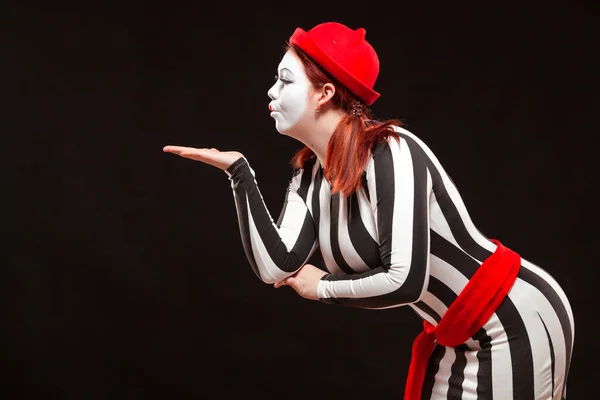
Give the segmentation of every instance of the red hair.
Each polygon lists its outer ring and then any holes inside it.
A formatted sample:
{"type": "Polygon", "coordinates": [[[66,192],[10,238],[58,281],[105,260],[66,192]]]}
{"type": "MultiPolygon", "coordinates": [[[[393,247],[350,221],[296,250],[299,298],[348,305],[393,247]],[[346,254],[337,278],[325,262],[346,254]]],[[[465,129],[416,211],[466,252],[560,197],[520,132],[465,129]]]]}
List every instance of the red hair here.
{"type": "MultiPolygon", "coordinates": [[[[348,111],[334,130],[327,147],[324,169],[324,176],[332,185],[332,193],[341,192],[345,198],[362,187],[362,175],[374,145],[380,142],[385,141],[391,136],[399,140],[398,134],[393,130],[392,126],[402,126],[401,120],[391,119],[384,121],[373,121],[370,110],[361,102],[363,113],[362,117],[352,117],[348,111]]],[[[320,88],[327,83],[331,83],[336,87],[336,91],[331,101],[334,106],[344,110],[348,110],[352,102],[359,100],[348,89],[324,70],[297,47],[288,43],[286,49],[294,51],[303,64],[308,78],[315,88],[320,88]]],[[[294,167],[303,168],[305,162],[316,155],[309,147],[304,147],[293,156],[291,163],[294,167]]]]}

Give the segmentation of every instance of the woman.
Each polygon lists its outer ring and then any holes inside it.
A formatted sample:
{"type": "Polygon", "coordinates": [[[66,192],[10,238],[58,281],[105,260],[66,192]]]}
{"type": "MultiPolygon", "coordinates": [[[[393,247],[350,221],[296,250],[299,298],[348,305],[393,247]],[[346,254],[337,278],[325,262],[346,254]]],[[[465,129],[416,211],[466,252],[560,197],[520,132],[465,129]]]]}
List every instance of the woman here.
{"type": "Polygon", "coordinates": [[[564,399],[573,345],[574,331],[573,315],[564,291],[548,273],[495,240],[486,237],[474,226],[458,191],[434,153],[418,137],[401,127],[400,120],[374,121],[368,108],[380,95],[373,89],[379,70],[379,60],[372,46],[366,41],[364,28],[354,30],[335,22],[322,23],[307,31],[297,28],[287,43],[287,49],[278,67],[277,80],[269,91],[271,115],[278,131],[306,145],[293,159],[294,169],[283,208],[276,224],[265,206],[248,160],[241,153],[167,145],[164,151],[212,165],[225,171],[231,181],[243,245],[251,267],[262,281],[278,287],[289,285],[305,298],[335,304],[372,309],[409,305],[424,320],[424,330],[415,340],[404,399],[564,399]],[[321,252],[326,271],[306,263],[317,249],[321,252]]]}

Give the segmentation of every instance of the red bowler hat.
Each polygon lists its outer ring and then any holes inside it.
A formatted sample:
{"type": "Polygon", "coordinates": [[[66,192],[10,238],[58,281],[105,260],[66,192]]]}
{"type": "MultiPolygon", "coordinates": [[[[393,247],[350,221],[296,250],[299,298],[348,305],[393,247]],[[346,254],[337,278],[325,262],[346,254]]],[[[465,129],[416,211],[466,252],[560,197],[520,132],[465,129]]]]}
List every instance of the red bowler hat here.
{"type": "Polygon", "coordinates": [[[296,45],[329,73],[343,84],[367,105],[370,105],[381,95],[372,89],[379,73],[379,59],[373,47],[365,40],[366,32],[364,28],[353,30],[340,23],[334,22],[326,22],[315,26],[307,32],[298,27],[289,40],[290,44],[296,45]]]}

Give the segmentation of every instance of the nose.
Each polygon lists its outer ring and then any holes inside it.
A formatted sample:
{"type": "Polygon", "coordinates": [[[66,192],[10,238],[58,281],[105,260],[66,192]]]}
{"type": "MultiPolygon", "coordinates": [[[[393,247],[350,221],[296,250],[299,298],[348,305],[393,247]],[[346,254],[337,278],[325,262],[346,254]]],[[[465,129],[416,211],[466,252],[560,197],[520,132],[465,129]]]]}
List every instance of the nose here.
{"type": "Polygon", "coordinates": [[[278,93],[276,89],[277,83],[275,83],[268,91],[267,93],[270,99],[271,98],[272,100],[276,100],[278,96],[278,93]]]}

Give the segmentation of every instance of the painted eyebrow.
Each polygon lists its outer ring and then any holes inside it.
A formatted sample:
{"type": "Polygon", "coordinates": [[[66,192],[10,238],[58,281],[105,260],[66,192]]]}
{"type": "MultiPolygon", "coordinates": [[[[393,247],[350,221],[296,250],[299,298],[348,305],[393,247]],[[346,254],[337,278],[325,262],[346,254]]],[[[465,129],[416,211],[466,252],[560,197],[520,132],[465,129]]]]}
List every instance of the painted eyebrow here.
{"type": "Polygon", "coordinates": [[[282,73],[288,74],[292,77],[294,76],[293,72],[287,68],[283,68],[279,71],[281,75],[282,74],[284,74],[282,73]]]}

